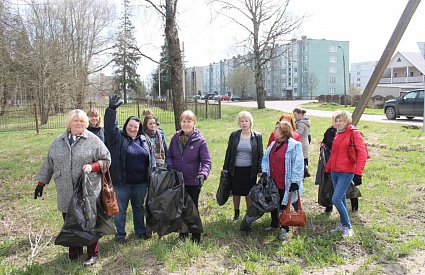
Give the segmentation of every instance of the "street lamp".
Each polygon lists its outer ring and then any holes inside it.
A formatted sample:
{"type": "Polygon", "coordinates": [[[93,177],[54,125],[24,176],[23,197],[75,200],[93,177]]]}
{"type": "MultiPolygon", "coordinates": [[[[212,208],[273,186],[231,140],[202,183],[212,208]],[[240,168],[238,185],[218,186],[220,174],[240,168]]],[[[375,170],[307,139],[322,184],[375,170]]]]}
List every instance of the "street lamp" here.
{"type": "Polygon", "coordinates": [[[345,61],[345,54],[343,48],[340,46],[337,47],[340,48],[342,50],[343,56],[342,62],[343,66],[344,80],[344,106],[347,107],[346,98],[346,78],[345,61]]]}

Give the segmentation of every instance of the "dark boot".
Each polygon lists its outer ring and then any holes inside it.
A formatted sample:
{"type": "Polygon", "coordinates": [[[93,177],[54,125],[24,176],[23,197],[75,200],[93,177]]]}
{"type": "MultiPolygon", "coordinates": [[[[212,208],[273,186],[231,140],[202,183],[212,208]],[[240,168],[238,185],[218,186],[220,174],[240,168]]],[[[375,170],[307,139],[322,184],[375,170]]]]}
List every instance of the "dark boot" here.
{"type": "Polygon", "coordinates": [[[350,199],[351,203],[352,209],[353,212],[357,212],[358,210],[358,205],[359,207],[358,202],[358,198],[352,198],[350,199]]]}
{"type": "Polygon", "coordinates": [[[234,216],[233,221],[237,221],[239,218],[240,214],[240,210],[234,210],[234,216]]]}
{"type": "Polygon", "coordinates": [[[199,244],[201,239],[201,233],[192,233],[192,237],[191,238],[192,242],[197,243],[195,244],[199,244]]]}
{"type": "Polygon", "coordinates": [[[325,213],[330,214],[331,213],[333,209],[333,205],[328,205],[327,207],[326,205],[325,212],[325,213]]]}

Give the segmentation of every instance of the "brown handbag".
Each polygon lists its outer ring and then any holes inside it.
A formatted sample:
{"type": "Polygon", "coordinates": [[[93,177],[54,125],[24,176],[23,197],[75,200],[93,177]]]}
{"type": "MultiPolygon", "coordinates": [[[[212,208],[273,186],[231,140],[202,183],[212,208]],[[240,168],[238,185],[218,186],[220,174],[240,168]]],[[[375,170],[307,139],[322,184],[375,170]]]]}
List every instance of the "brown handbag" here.
{"type": "Polygon", "coordinates": [[[290,211],[290,208],[293,190],[292,192],[291,190],[287,205],[286,206],[279,217],[279,221],[280,225],[285,226],[295,226],[304,227],[306,224],[306,214],[302,209],[299,191],[297,192],[298,194],[298,211],[290,211]]]}
{"type": "Polygon", "coordinates": [[[101,197],[102,205],[107,216],[112,216],[118,213],[119,209],[117,200],[115,192],[112,184],[111,177],[109,169],[105,168],[105,163],[103,166],[101,184],[102,184],[101,197]]]}

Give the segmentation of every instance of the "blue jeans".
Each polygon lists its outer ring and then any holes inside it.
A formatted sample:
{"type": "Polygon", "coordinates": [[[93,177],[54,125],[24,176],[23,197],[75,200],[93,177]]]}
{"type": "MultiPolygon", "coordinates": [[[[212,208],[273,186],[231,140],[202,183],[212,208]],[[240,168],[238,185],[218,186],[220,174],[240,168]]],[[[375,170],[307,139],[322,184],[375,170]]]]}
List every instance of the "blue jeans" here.
{"type": "Polygon", "coordinates": [[[146,233],[146,229],[144,219],[144,203],[147,190],[147,183],[143,184],[134,184],[114,185],[114,189],[116,194],[119,208],[119,213],[113,216],[117,232],[115,235],[115,239],[126,238],[125,224],[126,226],[126,217],[129,200],[131,203],[133,214],[133,220],[134,230],[137,235],[140,235],[146,233]]]}
{"type": "Polygon", "coordinates": [[[332,198],[332,203],[336,208],[340,215],[340,223],[346,227],[351,228],[350,220],[348,214],[346,202],[346,191],[351,183],[352,180],[355,174],[352,173],[336,172],[331,171],[331,175],[334,188],[334,192],[332,198]]]}

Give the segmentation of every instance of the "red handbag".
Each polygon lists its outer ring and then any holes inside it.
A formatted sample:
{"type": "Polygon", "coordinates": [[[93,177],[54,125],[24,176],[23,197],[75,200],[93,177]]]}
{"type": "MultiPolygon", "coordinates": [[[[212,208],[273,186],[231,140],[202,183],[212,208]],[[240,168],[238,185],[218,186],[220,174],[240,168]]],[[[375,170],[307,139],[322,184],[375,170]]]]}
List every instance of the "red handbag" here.
{"type": "MultiPolygon", "coordinates": [[[[353,135],[353,131],[352,131],[350,136],[350,140],[348,148],[348,158],[351,163],[356,163],[357,161],[357,157],[356,146],[354,142],[353,135]]],[[[366,143],[365,142],[365,147],[367,155],[367,159],[371,158],[370,157],[367,147],[366,143]]],[[[363,135],[362,133],[361,135],[363,135]]]]}
{"type": "MultiPolygon", "coordinates": [[[[117,200],[115,192],[112,184],[111,177],[109,169],[103,169],[102,168],[101,191],[101,199],[102,205],[107,216],[112,216],[118,213],[119,209],[117,200]]],[[[104,167],[105,168],[105,164],[104,167]]]]}
{"type": "Polygon", "coordinates": [[[298,211],[290,211],[290,208],[293,190],[292,192],[291,190],[287,205],[280,215],[279,217],[279,221],[280,225],[285,226],[295,226],[304,227],[306,224],[306,214],[302,209],[299,191],[297,192],[298,194],[298,211]]]}

